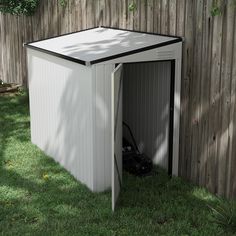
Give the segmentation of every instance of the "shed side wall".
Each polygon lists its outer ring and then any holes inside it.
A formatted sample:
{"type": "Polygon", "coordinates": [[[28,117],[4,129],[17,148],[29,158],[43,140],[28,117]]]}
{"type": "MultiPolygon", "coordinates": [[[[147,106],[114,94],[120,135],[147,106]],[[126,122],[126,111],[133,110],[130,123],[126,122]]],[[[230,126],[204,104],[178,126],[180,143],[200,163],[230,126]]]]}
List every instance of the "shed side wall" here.
{"type": "Polygon", "coordinates": [[[30,96],[31,132],[31,141],[35,144],[47,154],[52,157],[64,167],[77,179],[88,186],[91,189],[93,189],[93,156],[92,103],[92,73],[90,68],[33,50],[28,49],[29,88],[30,96]]]}

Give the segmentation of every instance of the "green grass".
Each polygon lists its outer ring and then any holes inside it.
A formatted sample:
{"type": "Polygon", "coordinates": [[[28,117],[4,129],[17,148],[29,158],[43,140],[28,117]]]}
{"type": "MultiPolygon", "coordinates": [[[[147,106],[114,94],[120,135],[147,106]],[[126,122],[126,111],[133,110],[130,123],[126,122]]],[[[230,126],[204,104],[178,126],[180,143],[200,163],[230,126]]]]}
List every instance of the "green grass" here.
{"type": "Polygon", "coordinates": [[[178,178],[169,179],[164,171],[159,170],[151,177],[139,178],[126,174],[124,176],[124,183],[117,210],[114,214],[111,210],[111,193],[107,192],[99,194],[92,193],[84,186],[79,183],[66,171],[30,142],[30,129],[28,105],[28,100],[26,94],[19,94],[14,96],[0,96],[0,235],[7,235],[120,235],[171,235],[227,235],[220,227],[212,221],[212,212],[207,205],[213,205],[217,203],[217,198],[212,195],[205,190],[188,183],[178,178]]]}

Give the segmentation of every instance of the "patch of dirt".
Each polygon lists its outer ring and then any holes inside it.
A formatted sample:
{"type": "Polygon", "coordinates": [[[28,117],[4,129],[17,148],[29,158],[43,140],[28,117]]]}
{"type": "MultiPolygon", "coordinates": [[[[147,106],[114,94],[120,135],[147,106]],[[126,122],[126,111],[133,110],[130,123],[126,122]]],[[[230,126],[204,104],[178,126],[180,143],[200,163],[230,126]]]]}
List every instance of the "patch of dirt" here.
{"type": "Polygon", "coordinates": [[[8,84],[10,83],[2,83],[4,84],[0,84],[0,95],[8,95],[13,93],[14,94],[20,90],[18,89],[22,86],[21,85],[14,83],[8,84]]]}

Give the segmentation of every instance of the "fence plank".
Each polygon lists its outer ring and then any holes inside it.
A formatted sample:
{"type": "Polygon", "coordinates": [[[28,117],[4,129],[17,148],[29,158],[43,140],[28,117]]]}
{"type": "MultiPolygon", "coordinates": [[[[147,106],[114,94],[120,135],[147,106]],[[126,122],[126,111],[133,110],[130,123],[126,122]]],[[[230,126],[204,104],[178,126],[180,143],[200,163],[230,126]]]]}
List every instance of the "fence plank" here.
{"type": "Polygon", "coordinates": [[[193,45],[194,43],[193,52],[193,61],[192,68],[193,74],[190,87],[191,88],[190,93],[192,94],[191,98],[191,116],[190,120],[191,124],[191,155],[190,153],[191,159],[191,180],[195,183],[199,183],[199,169],[200,159],[199,161],[200,154],[199,145],[201,136],[199,134],[200,112],[200,95],[201,75],[201,71],[200,62],[202,55],[201,56],[202,50],[202,26],[203,4],[203,0],[194,0],[193,10],[194,8],[193,15],[194,20],[193,25],[193,30],[194,38],[193,45]]]}
{"type": "Polygon", "coordinates": [[[169,32],[169,0],[162,0],[161,7],[161,33],[164,34],[168,34],[169,32]]]}
{"type": "Polygon", "coordinates": [[[169,27],[168,25],[169,29],[169,34],[172,35],[176,35],[176,22],[177,22],[176,18],[177,14],[176,16],[177,12],[177,4],[176,0],[173,0],[169,1],[169,27]]]}
{"type": "MultiPolygon", "coordinates": [[[[236,53],[233,53],[232,57],[231,72],[231,90],[230,99],[231,105],[230,110],[229,131],[230,142],[229,149],[228,171],[227,186],[227,191],[226,196],[231,198],[235,198],[236,194],[236,176],[235,172],[236,160],[236,104],[236,53]]],[[[233,25],[234,31],[234,37],[233,41],[232,52],[235,52],[236,48],[236,32],[235,28],[236,24],[236,14],[234,11],[234,27],[233,25]]]]}
{"type": "Polygon", "coordinates": [[[154,0],[153,5],[154,3],[153,10],[153,15],[154,19],[153,20],[153,29],[155,33],[160,33],[161,31],[161,9],[160,11],[161,7],[161,0],[154,0]]]}
{"type": "Polygon", "coordinates": [[[153,26],[154,21],[154,17],[153,13],[154,7],[154,1],[156,0],[149,0],[147,3],[147,11],[146,9],[147,18],[146,22],[147,32],[153,32],[154,30],[154,24],[153,26]]]}
{"type": "Polygon", "coordinates": [[[185,41],[183,53],[183,58],[182,79],[183,77],[182,85],[182,89],[181,98],[182,102],[181,109],[182,111],[181,128],[184,132],[180,136],[180,172],[183,177],[190,179],[191,167],[191,160],[190,156],[191,148],[190,130],[191,128],[190,124],[189,117],[190,104],[191,96],[189,96],[190,92],[190,81],[192,77],[192,73],[193,49],[194,42],[193,41],[194,37],[193,32],[193,17],[192,13],[193,9],[193,1],[186,1],[185,22],[184,20],[185,26],[185,41]]]}
{"type": "Polygon", "coordinates": [[[140,1],[138,0],[134,0],[134,3],[136,7],[134,14],[134,30],[140,30],[140,10],[141,6],[140,5],[140,1]]]}
{"type": "Polygon", "coordinates": [[[227,173],[228,175],[227,166],[229,150],[229,120],[230,112],[231,80],[231,69],[233,52],[232,50],[233,44],[234,10],[229,4],[225,9],[223,29],[222,55],[221,68],[222,66],[221,73],[221,103],[220,114],[224,114],[221,116],[221,133],[219,146],[219,150],[218,163],[219,161],[218,170],[218,194],[222,195],[226,192],[227,180],[227,173]]]}
{"type": "Polygon", "coordinates": [[[206,182],[206,167],[208,155],[208,131],[209,109],[210,105],[209,100],[209,89],[210,85],[209,74],[209,69],[211,66],[211,45],[212,33],[211,35],[212,29],[212,20],[210,15],[210,11],[211,3],[204,1],[203,10],[203,17],[202,42],[202,46],[201,69],[201,77],[200,110],[200,120],[199,124],[200,140],[200,152],[199,156],[200,160],[199,173],[199,182],[200,186],[205,186],[206,182]]]}
{"type": "Polygon", "coordinates": [[[111,26],[114,27],[118,27],[119,21],[118,17],[119,17],[118,11],[119,7],[118,9],[119,4],[118,4],[119,2],[118,1],[114,1],[113,3],[112,1],[111,8],[111,17],[112,15],[111,20],[111,26]]]}
{"type": "Polygon", "coordinates": [[[217,192],[217,181],[218,175],[217,171],[218,165],[218,156],[219,152],[218,152],[220,132],[219,127],[219,107],[221,96],[220,86],[221,72],[221,58],[222,36],[222,15],[213,18],[213,25],[212,58],[211,74],[210,95],[210,102],[209,125],[209,148],[208,165],[207,163],[208,171],[208,178],[207,185],[210,190],[215,193],[217,192]]]}

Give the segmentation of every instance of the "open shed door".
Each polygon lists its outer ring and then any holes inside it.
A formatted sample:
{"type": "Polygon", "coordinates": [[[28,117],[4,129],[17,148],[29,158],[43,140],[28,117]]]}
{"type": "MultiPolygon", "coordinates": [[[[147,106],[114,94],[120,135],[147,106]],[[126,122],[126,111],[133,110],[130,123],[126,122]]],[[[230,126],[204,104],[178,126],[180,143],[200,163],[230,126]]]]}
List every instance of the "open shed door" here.
{"type": "Polygon", "coordinates": [[[112,89],[112,102],[111,100],[112,108],[112,114],[111,118],[112,122],[112,209],[114,212],[116,204],[120,192],[122,181],[122,117],[123,119],[122,112],[122,108],[123,80],[123,65],[119,64],[115,69],[112,74],[111,91],[112,89]]]}

